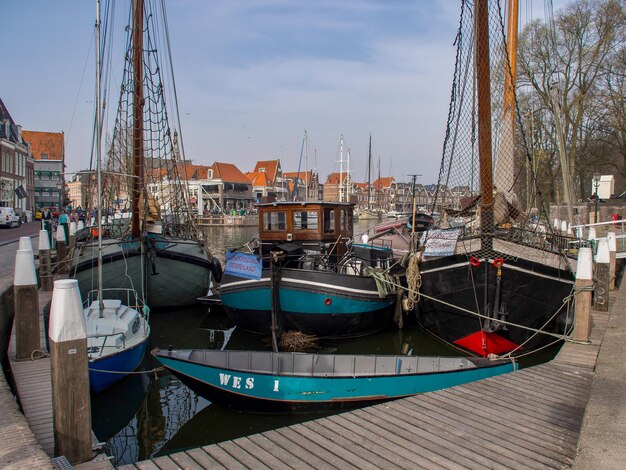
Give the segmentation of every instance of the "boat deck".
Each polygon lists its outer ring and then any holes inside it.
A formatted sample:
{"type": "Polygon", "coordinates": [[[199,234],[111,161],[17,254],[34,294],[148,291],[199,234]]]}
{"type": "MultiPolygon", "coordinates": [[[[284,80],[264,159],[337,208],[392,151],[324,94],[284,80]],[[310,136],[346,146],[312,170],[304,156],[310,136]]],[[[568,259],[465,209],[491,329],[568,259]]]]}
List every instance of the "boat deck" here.
{"type": "MultiPolygon", "coordinates": [[[[609,321],[625,323],[626,288],[622,287],[613,297],[612,315],[599,312],[592,312],[593,331],[590,345],[566,343],[554,361],[513,373],[468,384],[356,410],[300,424],[152,459],[119,467],[123,469],[218,468],[442,468],[455,469],[478,468],[565,468],[575,464],[584,418],[592,426],[594,417],[584,417],[589,402],[599,352],[609,321]]],[[[611,452],[626,452],[623,424],[618,422],[616,431],[608,444],[611,452]]],[[[616,467],[606,466],[602,468],[618,468],[622,458],[613,456],[608,458],[616,467]]],[[[614,404],[622,413],[626,405],[623,398],[614,404]]],[[[601,446],[594,444],[598,452],[607,452],[601,446]]],[[[576,468],[593,468],[583,465],[576,468]]]]}

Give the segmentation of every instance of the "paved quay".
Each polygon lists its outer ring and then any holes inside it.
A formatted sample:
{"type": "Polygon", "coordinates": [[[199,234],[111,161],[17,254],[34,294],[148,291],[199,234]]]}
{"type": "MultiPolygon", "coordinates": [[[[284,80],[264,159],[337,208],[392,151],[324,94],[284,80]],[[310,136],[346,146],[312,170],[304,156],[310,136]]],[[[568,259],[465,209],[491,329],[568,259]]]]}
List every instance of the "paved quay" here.
{"type": "MultiPolygon", "coordinates": [[[[592,344],[588,346],[567,343],[556,360],[512,374],[336,415],[329,417],[120,467],[124,469],[215,468],[526,468],[622,469],[626,460],[626,346],[623,340],[626,332],[626,289],[622,282],[621,289],[612,293],[610,313],[593,312],[592,344]]],[[[35,435],[20,412],[3,376],[0,382],[0,469],[54,468],[49,456],[35,435]]],[[[3,317],[10,305],[6,302],[12,282],[12,271],[0,275],[3,317]]],[[[17,243],[0,246],[0,260],[12,267],[17,243]]],[[[112,468],[108,462],[102,461],[75,466],[80,469],[112,468]]]]}

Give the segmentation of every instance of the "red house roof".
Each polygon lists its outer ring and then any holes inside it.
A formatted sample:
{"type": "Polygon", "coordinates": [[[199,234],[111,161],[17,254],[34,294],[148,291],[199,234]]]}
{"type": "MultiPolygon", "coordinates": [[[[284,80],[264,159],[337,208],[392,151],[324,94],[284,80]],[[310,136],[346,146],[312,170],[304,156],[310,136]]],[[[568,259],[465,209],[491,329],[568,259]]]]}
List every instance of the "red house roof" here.
{"type": "Polygon", "coordinates": [[[234,165],[229,163],[215,162],[211,167],[213,170],[213,174],[214,178],[219,178],[226,182],[240,183],[247,184],[252,184],[251,180],[234,165]]]}
{"type": "Polygon", "coordinates": [[[51,160],[64,161],[64,133],[32,131],[23,130],[22,135],[25,141],[30,143],[33,158],[39,160],[51,160]],[[46,158],[42,157],[46,154],[46,158]]]}

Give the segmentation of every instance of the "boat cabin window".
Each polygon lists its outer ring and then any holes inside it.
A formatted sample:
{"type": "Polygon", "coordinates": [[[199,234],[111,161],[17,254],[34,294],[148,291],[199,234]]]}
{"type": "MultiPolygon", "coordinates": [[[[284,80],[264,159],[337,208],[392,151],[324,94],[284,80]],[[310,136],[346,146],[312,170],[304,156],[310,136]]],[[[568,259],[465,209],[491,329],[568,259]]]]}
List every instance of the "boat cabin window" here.
{"type": "Polygon", "coordinates": [[[294,230],[313,230],[317,231],[319,228],[319,217],[317,211],[293,211],[293,224],[294,230]]]}
{"type": "Polygon", "coordinates": [[[285,231],[287,227],[286,226],[286,211],[275,211],[273,212],[267,212],[263,214],[263,231],[285,231]]]}
{"type": "Polygon", "coordinates": [[[347,218],[346,215],[346,211],[345,209],[341,209],[340,214],[340,230],[341,232],[345,232],[347,230],[346,223],[347,218]]]}
{"type": "Polygon", "coordinates": [[[325,208],[324,211],[324,233],[334,233],[335,229],[334,213],[334,209],[329,208],[325,208]]]}

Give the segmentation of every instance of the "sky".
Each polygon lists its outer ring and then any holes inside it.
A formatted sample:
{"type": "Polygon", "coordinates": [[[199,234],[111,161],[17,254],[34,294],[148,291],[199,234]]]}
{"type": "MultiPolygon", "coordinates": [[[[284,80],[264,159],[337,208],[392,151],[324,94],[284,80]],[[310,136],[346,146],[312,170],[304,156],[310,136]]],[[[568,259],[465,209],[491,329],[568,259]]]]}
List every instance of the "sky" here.
{"type": "MultiPolygon", "coordinates": [[[[340,169],[339,136],[344,135],[344,160],[350,148],[350,168],[354,181],[367,181],[368,139],[372,133],[373,175],[387,176],[393,176],[399,181],[410,181],[410,174],[421,174],[417,181],[425,184],[437,182],[454,66],[454,40],[459,21],[460,1],[452,0],[165,0],[186,158],[196,164],[233,163],[244,172],[253,170],[256,161],[280,158],[283,171],[297,171],[305,129],[308,134],[307,168],[316,168],[323,183],[329,173],[340,169]]],[[[3,46],[0,77],[0,95],[15,121],[26,130],[65,132],[67,172],[89,168],[94,100],[94,38],[95,0],[23,0],[3,2],[0,18],[0,42],[3,46]]],[[[119,18],[127,18],[128,0],[115,1],[119,18]]],[[[112,89],[120,84],[121,66],[112,71],[112,89]]],[[[113,29],[123,43],[124,25],[120,20],[113,29]]],[[[123,55],[121,45],[113,54],[123,55]]]]}

